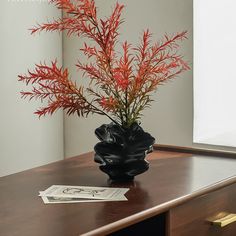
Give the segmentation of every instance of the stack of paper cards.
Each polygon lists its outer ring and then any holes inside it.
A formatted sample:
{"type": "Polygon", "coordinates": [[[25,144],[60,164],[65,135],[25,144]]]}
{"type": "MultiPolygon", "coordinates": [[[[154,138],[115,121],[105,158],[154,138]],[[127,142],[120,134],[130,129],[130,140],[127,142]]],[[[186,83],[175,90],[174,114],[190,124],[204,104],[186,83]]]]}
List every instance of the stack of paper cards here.
{"type": "Polygon", "coordinates": [[[117,188],[99,187],[77,186],[57,185],[53,185],[44,191],[40,191],[39,194],[45,204],[54,203],[72,203],[89,202],[93,202],[116,201],[125,201],[129,200],[125,197],[125,193],[130,189],[128,188],[117,188]]]}

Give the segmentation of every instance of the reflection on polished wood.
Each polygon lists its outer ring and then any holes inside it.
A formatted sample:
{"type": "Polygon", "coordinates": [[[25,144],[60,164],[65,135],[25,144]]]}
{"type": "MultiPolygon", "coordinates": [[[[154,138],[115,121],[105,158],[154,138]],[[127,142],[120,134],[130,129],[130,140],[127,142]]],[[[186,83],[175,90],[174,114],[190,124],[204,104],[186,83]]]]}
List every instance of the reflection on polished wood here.
{"type": "Polygon", "coordinates": [[[113,184],[108,181],[106,175],[99,170],[97,165],[93,161],[93,153],[86,154],[12,175],[0,178],[0,235],[7,236],[55,236],[94,235],[105,235],[111,233],[117,235],[124,230],[130,230],[126,232],[135,232],[135,229],[142,228],[146,226],[151,228],[152,222],[157,222],[153,225],[158,225],[158,222],[162,222],[168,228],[159,235],[168,235],[172,236],[179,235],[173,233],[168,229],[170,212],[183,204],[186,204],[204,195],[214,193],[218,190],[236,183],[236,159],[211,156],[198,155],[189,153],[166,151],[155,151],[147,157],[150,162],[150,169],[142,175],[136,177],[134,182],[123,184],[113,184]],[[126,195],[129,201],[123,202],[82,203],[72,204],[57,204],[45,205],[37,195],[39,190],[44,190],[54,184],[96,186],[129,187],[130,191],[126,195]]]}

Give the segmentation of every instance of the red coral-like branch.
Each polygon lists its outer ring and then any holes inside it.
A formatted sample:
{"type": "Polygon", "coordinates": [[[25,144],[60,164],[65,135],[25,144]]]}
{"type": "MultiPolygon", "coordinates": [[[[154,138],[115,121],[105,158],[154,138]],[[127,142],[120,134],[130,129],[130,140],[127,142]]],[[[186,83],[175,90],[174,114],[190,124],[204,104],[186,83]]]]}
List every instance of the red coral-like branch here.
{"type": "Polygon", "coordinates": [[[23,98],[29,98],[30,100],[34,98],[43,100],[48,98],[48,104],[47,106],[36,111],[36,114],[40,116],[48,114],[53,114],[57,110],[61,108],[67,111],[67,114],[70,115],[75,113],[79,116],[87,116],[90,112],[95,113],[102,114],[99,110],[92,106],[92,104],[87,101],[83,94],[83,88],[81,87],[78,88],[74,82],[70,80],[68,74],[68,69],[57,68],[57,62],[55,61],[49,66],[43,64],[37,65],[34,72],[28,71],[28,75],[19,75],[19,81],[25,82],[28,86],[30,83],[33,87],[31,92],[21,92],[23,98]]]}
{"type": "Polygon", "coordinates": [[[49,66],[43,64],[37,65],[33,72],[29,71],[27,75],[19,76],[19,80],[24,82],[33,86],[32,91],[26,92],[22,92],[22,97],[32,99],[48,100],[48,105],[35,113],[41,116],[47,114],[52,114],[57,110],[61,108],[67,111],[68,115],[76,113],[80,116],[87,116],[90,112],[105,115],[113,121],[127,127],[140,118],[144,109],[149,106],[152,101],[151,95],[159,86],[168,81],[175,78],[183,72],[190,69],[188,65],[182,58],[178,51],[180,42],[187,38],[187,32],[183,31],[172,36],[164,35],[163,39],[152,45],[152,36],[149,30],[144,31],[139,45],[135,47],[125,41],[122,45],[122,52],[120,57],[116,52],[116,45],[118,41],[119,32],[119,28],[123,21],[121,16],[124,5],[117,3],[115,6],[110,17],[103,19],[98,19],[97,14],[97,10],[94,0],[51,0],[50,2],[58,8],[64,11],[63,17],[52,22],[41,24],[31,29],[32,34],[43,31],[66,31],[68,35],[84,36],[90,39],[95,45],[88,45],[86,42],[81,50],[88,59],[86,63],[79,61],[76,66],[90,81],[89,86],[85,89],[81,86],[77,87],[76,83],[69,79],[68,69],[57,68],[56,61],[49,66]],[[90,101],[87,100],[87,95],[91,97],[90,101]]]}
{"type": "Polygon", "coordinates": [[[131,55],[130,50],[131,45],[126,41],[122,46],[123,50],[123,56],[117,61],[114,69],[113,70],[113,75],[116,85],[116,86],[119,90],[120,88],[122,92],[127,90],[128,87],[131,79],[132,79],[132,75],[133,71],[132,64],[134,57],[131,55]]]}

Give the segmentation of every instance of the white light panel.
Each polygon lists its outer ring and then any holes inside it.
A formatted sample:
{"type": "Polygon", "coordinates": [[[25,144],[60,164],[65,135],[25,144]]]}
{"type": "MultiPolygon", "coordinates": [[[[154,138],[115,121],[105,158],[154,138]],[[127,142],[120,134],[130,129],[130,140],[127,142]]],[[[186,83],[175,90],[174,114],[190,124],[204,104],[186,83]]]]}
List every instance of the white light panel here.
{"type": "Polygon", "coordinates": [[[194,0],[194,134],[193,141],[197,143],[201,143],[226,146],[232,146],[236,147],[236,0],[194,0]]]}

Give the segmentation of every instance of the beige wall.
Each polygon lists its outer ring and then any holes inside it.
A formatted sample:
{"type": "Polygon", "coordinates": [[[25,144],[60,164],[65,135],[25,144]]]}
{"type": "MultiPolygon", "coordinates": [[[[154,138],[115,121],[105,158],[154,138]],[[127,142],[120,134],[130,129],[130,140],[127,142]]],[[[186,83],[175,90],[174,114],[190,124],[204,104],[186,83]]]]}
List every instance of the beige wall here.
{"type": "Polygon", "coordinates": [[[6,175],[54,161],[63,159],[63,116],[61,111],[52,117],[38,119],[33,113],[41,104],[38,102],[28,102],[21,99],[19,93],[23,88],[23,84],[17,82],[17,75],[26,72],[28,68],[33,68],[34,64],[44,60],[48,61],[53,60],[56,56],[61,62],[61,51],[62,37],[56,34],[40,34],[40,36],[31,36],[28,29],[38,22],[46,21],[48,18],[60,16],[60,12],[53,7],[48,5],[45,1],[26,1],[2,0],[0,3],[1,12],[0,17],[0,69],[1,73],[0,78],[1,82],[0,91],[0,176],[6,175]]]}
{"type": "MultiPolygon", "coordinates": [[[[191,146],[203,148],[220,149],[235,151],[235,148],[226,148],[218,146],[193,144],[193,77],[192,70],[182,75],[178,79],[167,84],[160,88],[153,97],[155,101],[152,105],[151,109],[146,111],[142,120],[142,126],[155,137],[157,143],[187,146],[191,146]]],[[[192,0],[131,0],[127,1],[118,1],[125,3],[126,7],[124,17],[126,21],[121,28],[121,40],[127,39],[130,42],[136,43],[143,29],[149,28],[153,33],[153,38],[157,39],[165,33],[171,33],[184,30],[188,30],[188,40],[183,42],[182,47],[182,53],[193,68],[192,60],[193,54],[193,4],[192,0]]],[[[92,150],[94,145],[98,141],[94,134],[94,129],[103,123],[111,122],[104,117],[94,116],[86,119],[75,117],[65,117],[65,156],[69,157],[92,150]]],[[[66,39],[64,45],[64,63],[72,72],[73,78],[81,79],[76,72],[75,64],[77,57],[82,57],[79,53],[80,43],[77,38],[66,39]]],[[[96,0],[102,15],[108,15],[115,1],[96,0]]]]}
{"type": "MultiPolygon", "coordinates": [[[[28,0],[19,1],[13,0],[2,0],[0,4],[1,9],[0,22],[0,68],[1,72],[0,101],[0,176],[6,175],[58,160],[63,159],[63,114],[59,112],[53,116],[39,119],[32,113],[40,106],[40,102],[28,102],[21,99],[19,93],[23,88],[23,84],[17,82],[17,75],[25,72],[29,68],[33,68],[33,64],[44,60],[48,62],[56,57],[62,61],[62,37],[57,34],[50,33],[31,36],[27,29],[33,26],[35,22],[42,22],[53,17],[57,18],[61,14],[52,6],[48,5],[46,1],[28,0]]],[[[195,144],[192,143],[193,111],[192,71],[189,71],[176,80],[160,88],[153,97],[155,101],[151,109],[146,111],[142,120],[142,126],[154,136],[157,143],[220,149],[224,149],[224,147],[195,144]]],[[[124,1],[126,8],[123,16],[126,20],[121,29],[121,40],[125,39],[136,44],[143,29],[148,28],[153,32],[153,38],[157,39],[166,32],[170,33],[185,30],[189,30],[189,40],[182,43],[182,52],[187,60],[192,64],[192,0],[132,0],[124,1]]],[[[94,134],[94,130],[103,123],[111,122],[106,118],[99,116],[92,116],[86,119],[74,116],[70,117],[65,116],[64,136],[65,140],[65,156],[69,157],[92,150],[94,145],[98,141],[94,134]]],[[[64,38],[64,65],[69,68],[74,79],[82,79],[77,73],[75,65],[77,58],[82,55],[79,53],[80,43],[76,38],[64,38]]],[[[95,0],[103,15],[108,15],[115,1],[95,0]]],[[[236,151],[233,147],[225,149],[236,151]]]]}
{"type": "MultiPolygon", "coordinates": [[[[142,126],[156,138],[157,143],[161,143],[181,145],[192,145],[192,73],[191,71],[184,74],[178,79],[160,88],[153,97],[155,101],[152,105],[152,109],[145,111],[142,121],[142,126]]],[[[165,32],[170,33],[178,32],[184,30],[189,30],[188,37],[190,38],[182,44],[182,52],[185,56],[185,59],[192,63],[192,0],[150,0],[146,1],[140,0],[130,0],[128,1],[118,1],[125,3],[126,7],[124,14],[125,22],[121,28],[122,33],[121,38],[122,41],[127,39],[130,42],[137,43],[143,29],[149,28],[153,35],[153,39],[159,39],[165,32]]],[[[65,153],[67,157],[92,150],[95,143],[98,141],[94,135],[94,129],[103,123],[109,122],[109,120],[103,117],[90,117],[87,119],[81,119],[77,117],[67,117],[65,120],[65,136],[66,140],[65,153]]],[[[79,44],[77,39],[71,38],[64,43],[65,66],[70,68],[73,72],[74,77],[78,76],[74,65],[79,54],[79,44]]],[[[115,1],[111,1],[97,0],[96,2],[100,8],[99,8],[103,15],[108,15],[115,1]]]]}

